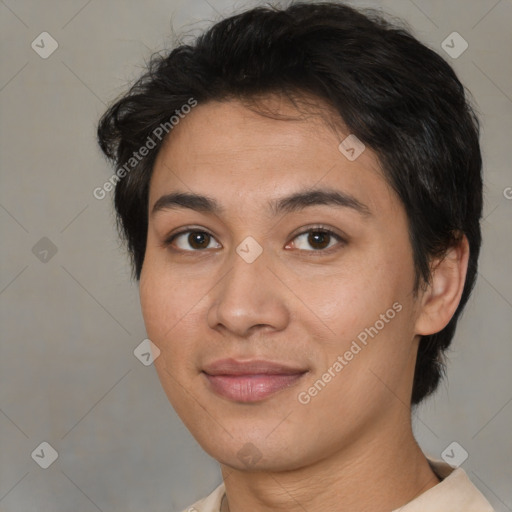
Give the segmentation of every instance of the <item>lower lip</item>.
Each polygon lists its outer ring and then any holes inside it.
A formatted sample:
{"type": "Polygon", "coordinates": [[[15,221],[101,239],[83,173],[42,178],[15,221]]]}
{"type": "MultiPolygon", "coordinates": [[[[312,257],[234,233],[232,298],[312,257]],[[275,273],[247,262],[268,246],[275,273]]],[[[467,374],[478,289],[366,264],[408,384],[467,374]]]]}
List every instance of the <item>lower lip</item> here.
{"type": "Polygon", "coordinates": [[[228,399],[239,402],[257,402],[281,390],[289,387],[296,383],[306,373],[294,374],[281,374],[277,375],[273,374],[241,375],[211,375],[204,373],[214,392],[228,399]]]}

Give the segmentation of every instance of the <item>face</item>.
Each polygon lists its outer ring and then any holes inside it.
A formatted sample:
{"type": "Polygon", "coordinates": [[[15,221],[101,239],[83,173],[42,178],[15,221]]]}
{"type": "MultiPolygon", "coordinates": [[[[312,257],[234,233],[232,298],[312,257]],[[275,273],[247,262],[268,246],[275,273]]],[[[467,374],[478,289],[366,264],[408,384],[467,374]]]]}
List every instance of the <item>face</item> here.
{"type": "Polygon", "coordinates": [[[257,114],[236,101],[200,104],[177,125],[158,155],[150,185],[147,247],[140,280],[140,298],[148,336],[161,352],[154,363],[165,392],[179,416],[203,448],[218,461],[235,468],[283,469],[298,468],[369,439],[376,439],[384,424],[409,402],[417,344],[413,332],[418,309],[413,295],[414,271],[405,210],[384,179],[377,158],[368,147],[355,159],[349,160],[337,146],[349,133],[337,133],[317,116],[300,117],[293,105],[268,102],[294,120],[277,120],[257,114]]]}

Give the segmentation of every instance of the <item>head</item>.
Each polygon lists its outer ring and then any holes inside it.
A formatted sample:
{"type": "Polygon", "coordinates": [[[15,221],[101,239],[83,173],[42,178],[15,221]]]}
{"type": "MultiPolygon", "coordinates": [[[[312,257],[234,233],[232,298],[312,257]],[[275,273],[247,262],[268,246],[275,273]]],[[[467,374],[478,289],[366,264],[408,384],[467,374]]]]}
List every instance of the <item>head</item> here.
{"type": "Polygon", "coordinates": [[[444,369],[443,356],[454,335],[457,322],[474,285],[481,239],[482,187],[478,121],[452,68],[439,56],[416,40],[407,30],[368,11],[365,15],[343,4],[307,2],[280,9],[262,6],[221,21],[190,44],[153,58],[146,74],[104,114],[97,129],[101,148],[121,172],[114,192],[119,229],[126,241],[139,287],[147,334],[163,353],[154,361],[162,383],[176,411],[209,453],[228,453],[229,436],[261,445],[284,463],[287,456],[269,434],[270,419],[290,414],[281,427],[298,444],[303,437],[325,433],[321,449],[327,450],[335,429],[344,441],[379,418],[396,398],[415,406],[436,390],[444,369]],[[223,357],[265,358],[294,364],[305,371],[291,406],[287,389],[256,403],[236,403],[210,393],[203,371],[208,364],[223,357]],[[318,379],[325,383],[310,390],[318,379]]]}

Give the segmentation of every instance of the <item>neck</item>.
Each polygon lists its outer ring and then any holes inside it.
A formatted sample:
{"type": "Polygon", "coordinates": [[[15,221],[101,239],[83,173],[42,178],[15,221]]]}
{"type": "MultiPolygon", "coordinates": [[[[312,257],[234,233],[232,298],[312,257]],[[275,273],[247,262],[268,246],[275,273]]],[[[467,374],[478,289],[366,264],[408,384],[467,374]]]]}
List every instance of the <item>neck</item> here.
{"type": "Polygon", "coordinates": [[[291,512],[318,512],[328,510],[339,512],[361,512],[369,510],[383,512],[399,508],[438,483],[439,479],[433,472],[413,436],[409,415],[402,430],[397,431],[397,420],[375,426],[348,446],[338,449],[325,458],[289,471],[274,471],[270,468],[257,472],[247,472],[221,465],[226,491],[222,512],[242,512],[248,510],[256,512],[284,511],[291,512]]]}

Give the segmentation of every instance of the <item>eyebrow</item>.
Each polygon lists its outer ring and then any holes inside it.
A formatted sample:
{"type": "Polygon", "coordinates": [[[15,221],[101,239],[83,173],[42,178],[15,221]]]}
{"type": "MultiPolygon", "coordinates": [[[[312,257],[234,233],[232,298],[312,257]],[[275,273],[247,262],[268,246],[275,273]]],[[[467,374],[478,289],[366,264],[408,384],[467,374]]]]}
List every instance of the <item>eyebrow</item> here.
{"type": "MultiPolygon", "coordinates": [[[[291,194],[291,195],[268,201],[268,208],[273,215],[296,212],[312,206],[332,206],[352,209],[363,216],[370,216],[371,212],[369,208],[352,195],[333,189],[309,189],[291,194]]],[[[156,201],[151,211],[151,215],[163,210],[185,208],[204,213],[211,213],[219,216],[226,211],[217,200],[208,196],[185,192],[174,192],[162,196],[156,201]]]]}

